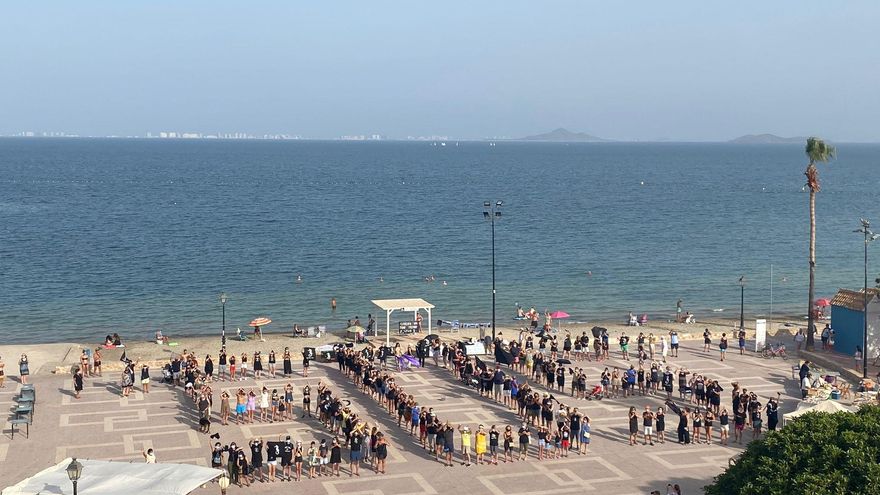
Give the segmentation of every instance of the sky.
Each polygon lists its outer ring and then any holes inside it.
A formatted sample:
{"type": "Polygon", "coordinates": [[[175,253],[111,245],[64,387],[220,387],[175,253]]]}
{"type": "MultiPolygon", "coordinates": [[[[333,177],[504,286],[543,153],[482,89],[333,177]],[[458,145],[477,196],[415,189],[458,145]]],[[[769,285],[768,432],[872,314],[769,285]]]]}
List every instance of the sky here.
{"type": "Polygon", "coordinates": [[[836,141],[880,141],[880,35],[880,1],[825,2],[798,0],[719,2],[691,1],[378,1],[99,1],[3,2],[0,6],[0,135],[22,131],[62,131],[99,135],[141,135],[163,131],[285,133],[320,139],[352,134],[380,134],[391,137],[446,135],[459,138],[520,137],[561,127],[613,139],[711,141],[764,132],[787,136],[817,135],[836,141]]]}

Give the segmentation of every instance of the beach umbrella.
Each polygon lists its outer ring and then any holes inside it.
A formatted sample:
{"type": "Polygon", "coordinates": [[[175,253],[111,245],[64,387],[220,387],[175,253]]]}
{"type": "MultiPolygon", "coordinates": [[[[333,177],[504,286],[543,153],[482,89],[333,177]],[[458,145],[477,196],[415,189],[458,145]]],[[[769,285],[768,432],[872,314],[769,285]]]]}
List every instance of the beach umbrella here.
{"type": "Polygon", "coordinates": [[[817,300],[816,299],[815,305],[821,307],[826,307],[831,305],[831,303],[829,299],[825,298],[821,298],[817,300]]]}
{"type": "MultiPolygon", "coordinates": [[[[569,314],[563,311],[555,311],[550,314],[550,317],[554,320],[563,320],[569,318],[569,314]]],[[[561,330],[561,326],[557,326],[560,328],[561,330]]]]}
{"type": "Polygon", "coordinates": [[[272,322],[272,320],[266,317],[260,317],[256,318],[250,322],[249,326],[254,327],[261,327],[267,325],[272,322]]]}
{"type": "Polygon", "coordinates": [[[355,326],[348,327],[347,330],[348,333],[362,333],[364,332],[364,328],[360,326],[354,325],[355,326]]]}

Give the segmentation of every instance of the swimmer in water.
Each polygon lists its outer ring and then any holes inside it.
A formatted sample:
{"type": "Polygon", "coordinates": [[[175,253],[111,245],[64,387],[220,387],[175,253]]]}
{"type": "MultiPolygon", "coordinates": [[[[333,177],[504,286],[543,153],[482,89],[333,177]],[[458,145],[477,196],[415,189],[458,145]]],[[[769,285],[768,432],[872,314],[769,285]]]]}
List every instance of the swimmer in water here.
{"type": "Polygon", "coordinates": [[[296,282],[301,283],[302,281],[302,277],[301,275],[297,275],[296,282]]]}
{"type": "Polygon", "coordinates": [[[447,286],[447,281],[443,280],[442,283],[443,286],[447,286]]]}

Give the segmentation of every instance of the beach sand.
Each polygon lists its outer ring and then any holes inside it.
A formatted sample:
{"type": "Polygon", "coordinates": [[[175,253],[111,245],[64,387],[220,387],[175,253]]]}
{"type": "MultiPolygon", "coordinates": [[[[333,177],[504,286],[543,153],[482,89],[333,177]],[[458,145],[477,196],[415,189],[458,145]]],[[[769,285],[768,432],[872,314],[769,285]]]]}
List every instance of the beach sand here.
{"type": "MultiPolygon", "coordinates": [[[[120,358],[124,351],[127,358],[149,364],[151,368],[158,370],[174,356],[186,351],[194,353],[202,363],[206,355],[211,355],[216,364],[221,342],[220,335],[169,336],[172,346],[158,344],[154,341],[133,341],[121,335],[126,348],[102,349],[104,373],[122,371],[120,358]]],[[[607,328],[613,344],[622,331],[634,339],[640,332],[666,335],[674,329],[682,340],[700,339],[705,328],[711,331],[716,344],[722,333],[727,333],[732,345],[736,346],[733,334],[739,318],[718,318],[698,321],[692,324],[669,322],[650,322],[646,325],[637,327],[628,326],[619,321],[603,321],[569,324],[561,320],[561,329],[557,335],[564,337],[566,332],[576,335],[589,331],[594,325],[607,328]]],[[[17,375],[17,360],[22,353],[28,353],[32,374],[69,373],[78,365],[82,349],[99,347],[99,343],[78,342],[43,344],[0,345],[0,355],[6,364],[8,374],[17,375]]],[[[241,341],[228,337],[226,342],[227,352],[239,355],[246,353],[251,358],[257,350],[264,356],[264,369],[267,369],[268,353],[273,349],[278,357],[279,366],[284,348],[289,346],[295,366],[300,361],[303,348],[352,341],[342,332],[327,333],[320,338],[292,337],[290,333],[272,333],[264,332],[264,341],[254,340],[250,333],[247,341],[241,341]]],[[[789,318],[772,321],[772,329],[768,328],[768,336],[789,343],[799,321],[789,318]]],[[[477,328],[462,329],[455,333],[450,333],[447,327],[433,330],[444,340],[455,341],[470,338],[479,338],[481,330],[477,328]]],[[[504,324],[498,326],[497,333],[506,340],[515,339],[525,327],[527,322],[514,325],[504,324]]],[[[399,335],[392,328],[391,343],[413,344],[427,334],[399,335]]],[[[385,341],[384,331],[380,330],[379,337],[368,336],[369,344],[357,344],[358,348],[368,345],[382,345],[385,341]]],[[[747,339],[754,339],[754,321],[746,321],[747,339]]],[[[491,329],[485,328],[483,332],[491,335],[491,329]]]]}

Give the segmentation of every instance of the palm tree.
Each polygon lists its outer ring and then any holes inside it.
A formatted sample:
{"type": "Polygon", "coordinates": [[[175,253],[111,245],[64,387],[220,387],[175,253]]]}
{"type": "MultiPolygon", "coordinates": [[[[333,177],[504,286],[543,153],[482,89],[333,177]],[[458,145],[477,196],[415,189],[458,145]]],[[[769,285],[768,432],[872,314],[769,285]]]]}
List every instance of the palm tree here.
{"type": "Polygon", "coordinates": [[[816,162],[827,162],[835,156],[836,151],[834,147],[826,144],[822,139],[815,137],[809,137],[806,143],[805,152],[809,160],[805,173],[809,190],[810,237],[809,246],[809,290],[808,313],[808,325],[806,349],[811,351],[814,347],[815,315],[813,308],[815,293],[815,254],[816,222],[815,201],[816,193],[820,191],[820,186],[816,162]]]}

